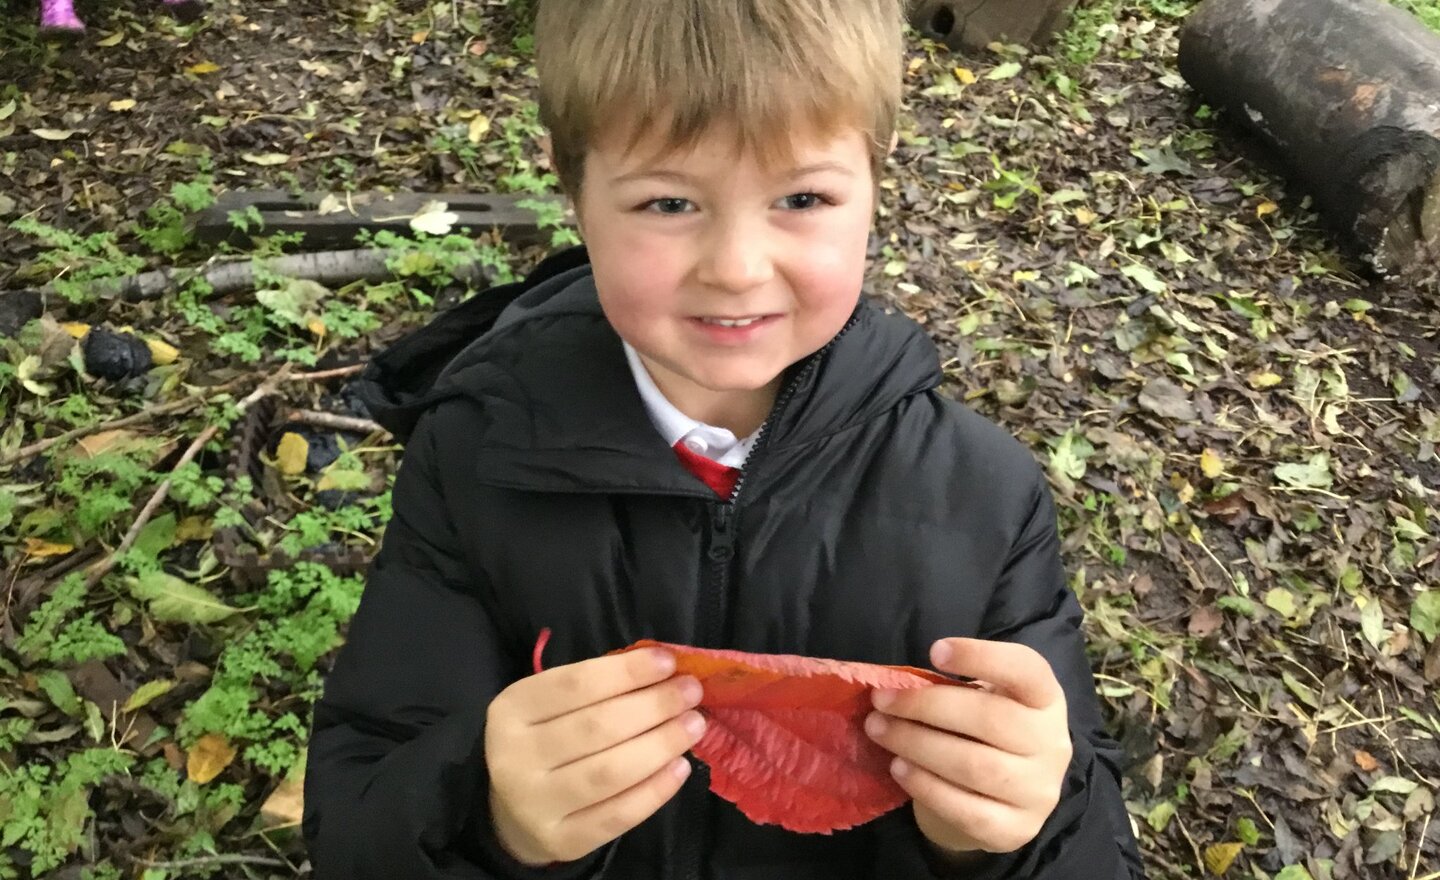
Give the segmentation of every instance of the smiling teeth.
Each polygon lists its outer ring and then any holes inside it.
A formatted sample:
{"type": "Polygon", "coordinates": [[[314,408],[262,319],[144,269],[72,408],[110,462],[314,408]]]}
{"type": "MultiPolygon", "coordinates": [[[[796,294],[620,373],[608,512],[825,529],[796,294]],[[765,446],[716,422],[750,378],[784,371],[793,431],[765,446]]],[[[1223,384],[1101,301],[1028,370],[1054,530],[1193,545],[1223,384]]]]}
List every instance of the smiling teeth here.
{"type": "Polygon", "coordinates": [[[747,326],[762,319],[759,317],[754,317],[736,320],[703,318],[705,323],[728,327],[740,327],[747,326]]]}

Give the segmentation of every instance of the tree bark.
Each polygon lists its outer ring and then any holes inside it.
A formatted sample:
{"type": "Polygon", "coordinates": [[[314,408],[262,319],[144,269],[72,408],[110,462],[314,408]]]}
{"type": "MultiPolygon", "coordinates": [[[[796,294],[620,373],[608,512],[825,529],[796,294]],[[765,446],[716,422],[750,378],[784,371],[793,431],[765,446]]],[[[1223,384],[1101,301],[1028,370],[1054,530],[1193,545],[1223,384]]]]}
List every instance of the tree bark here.
{"type": "Polygon", "coordinates": [[[1037,47],[1047,43],[1066,23],[1075,0],[913,0],[910,13],[911,24],[925,36],[943,42],[956,52],[976,52],[997,41],[1037,47]]]}
{"type": "Polygon", "coordinates": [[[1221,108],[1271,146],[1308,191],[1341,240],[1381,274],[1396,273],[1427,260],[1440,262],[1440,37],[1411,15],[1380,0],[1207,0],[1190,15],[1181,32],[1179,66],[1183,77],[1211,104],[1221,108]]]}

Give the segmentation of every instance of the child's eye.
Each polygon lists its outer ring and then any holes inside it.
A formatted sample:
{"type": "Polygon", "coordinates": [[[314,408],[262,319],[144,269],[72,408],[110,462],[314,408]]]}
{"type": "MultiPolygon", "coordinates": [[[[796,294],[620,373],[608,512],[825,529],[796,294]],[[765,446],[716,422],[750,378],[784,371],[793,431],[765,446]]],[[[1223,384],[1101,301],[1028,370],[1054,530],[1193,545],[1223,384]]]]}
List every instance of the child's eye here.
{"type": "Polygon", "coordinates": [[[780,200],[789,210],[804,211],[809,210],[826,203],[826,199],[820,194],[812,192],[805,192],[788,195],[780,200]]]}
{"type": "Polygon", "coordinates": [[[677,214],[686,213],[688,208],[693,207],[688,199],[675,197],[665,197],[649,201],[642,206],[643,210],[664,214],[677,214]]]}

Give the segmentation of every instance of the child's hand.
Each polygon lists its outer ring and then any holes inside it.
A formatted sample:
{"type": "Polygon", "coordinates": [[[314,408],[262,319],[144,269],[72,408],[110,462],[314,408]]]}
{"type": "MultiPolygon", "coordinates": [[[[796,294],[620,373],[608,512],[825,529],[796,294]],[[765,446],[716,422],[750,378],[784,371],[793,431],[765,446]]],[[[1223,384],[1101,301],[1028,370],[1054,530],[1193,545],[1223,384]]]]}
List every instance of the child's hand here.
{"type": "Polygon", "coordinates": [[[868,716],[865,728],[873,740],[896,756],[891,772],[913,799],[914,816],[922,833],[942,852],[960,858],[975,851],[1012,852],[1033,840],[1057,804],[1072,751],[1064,692],[1045,658],[1029,647],[1011,643],[950,637],[934,643],[931,660],[940,671],[980,680],[983,689],[937,686],[901,691],[874,690],[872,703],[879,711],[868,716]]]}
{"type": "Polygon", "coordinates": [[[700,702],[703,690],[693,676],[673,676],[674,655],[659,649],[646,649],[555,667],[517,681],[498,695],[488,707],[484,750],[490,777],[490,808],[497,838],[507,853],[530,866],[577,860],[642,823],[675,795],[690,769],[684,754],[703,734],[704,718],[690,709],[700,702]]]}

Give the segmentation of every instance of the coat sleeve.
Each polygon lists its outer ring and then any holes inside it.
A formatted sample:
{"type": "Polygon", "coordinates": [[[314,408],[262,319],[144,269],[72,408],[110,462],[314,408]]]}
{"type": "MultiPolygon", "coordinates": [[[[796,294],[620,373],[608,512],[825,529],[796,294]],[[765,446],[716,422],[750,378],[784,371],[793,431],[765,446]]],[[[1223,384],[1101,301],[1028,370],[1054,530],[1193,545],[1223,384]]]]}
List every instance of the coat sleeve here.
{"type": "Polygon", "coordinates": [[[426,415],[415,429],[393,490],[393,514],[346,638],[315,708],[304,785],[303,833],[317,880],[506,880],[595,878],[601,876],[614,843],[578,861],[546,869],[530,869],[511,859],[495,840],[488,817],[488,784],[483,743],[487,708],[494,695],[526,672],[510,652],[502,651],[495,624],[479,598],[478,573],[464,563],[452,516],[437,475],[446,471],[437,451],[435,418],[426,415]]]}
{"type": "Polygon", "coordinates": [[[1057,806],[1033,842],[1013,853],[986,855],[964,868],[947,869],[920,833],[909,804],[877,822],[876,878],[964,878],[974,880],[1144,880],[1145,874],[1120,789],[1121,749],[1105,732],[1081,630],[1083,611],[1067,583],[1062,564],[1053,499],[1042,473],[1035,467],[1026,520],[1009,553],[978,636],[1023,644],[1037,650],[1050,664],[1066,694],[1073,753],[1057,806]]]}

